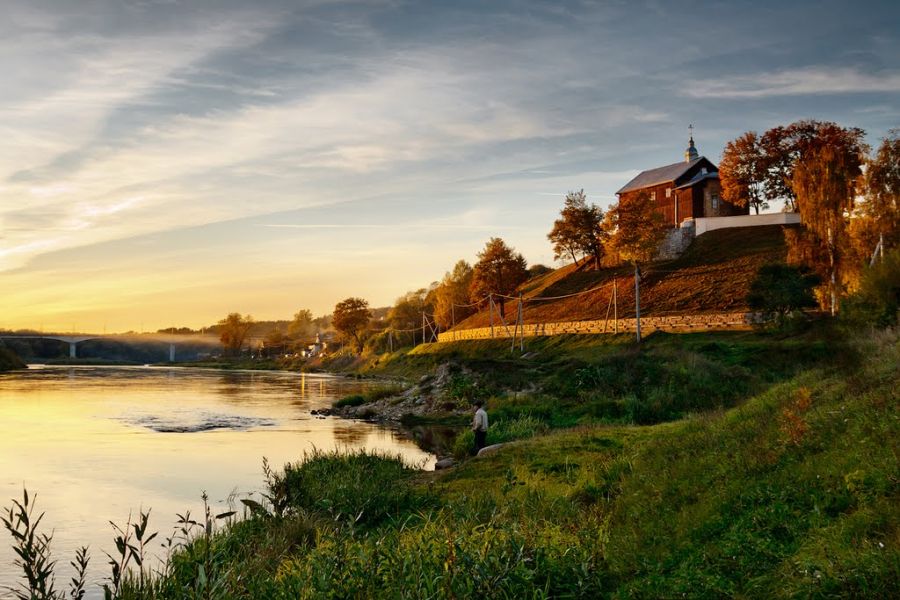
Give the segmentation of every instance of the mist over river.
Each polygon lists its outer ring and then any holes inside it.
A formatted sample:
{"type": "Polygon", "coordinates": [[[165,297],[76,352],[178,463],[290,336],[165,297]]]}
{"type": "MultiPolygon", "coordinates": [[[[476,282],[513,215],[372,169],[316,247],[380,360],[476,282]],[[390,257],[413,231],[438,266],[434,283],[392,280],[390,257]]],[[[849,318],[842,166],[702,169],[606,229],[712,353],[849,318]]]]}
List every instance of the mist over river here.
{"type": "MultiPolygon", "coordinates": [[[[330,406],[334,399],[363,390],[369,383],[329,375],[250,371],[220,371],[186,368],[33,366],[26,371],[0,374],[0,503],[5,509],[13,498],[21,500],[23,486],[37,496],[37,512],[45,512],[42,532],[53,532],[52,553],[58,562],[57,589],[66,590],[71,572],[69,565],[78,546],[89,545],[91,550],[89,598],[102,597],[98,586],[109,573],[103,551],[114,552],[112,521],[124,525],[130,514],[151,508],[150,530],[161,532],[152,545],[156,554],[163,552],[157,543],[172,533],[177,514],[189,509],[197,516],[202,512],[201,492],[206,491],[217,512],[227,510],[229,496],[246,497],[263,489],[262,457],[278,468],[313,449],[364,448],[402,455],[407,461],[430,469],[435,458],[393,430],[377,425],[311,415],[312,410],[330,406]]],[[[20,571],[13,567],[12,537],[4,529],[0,531],[0,598],[9,597],[7,586],[17,585],[20,571]]]]}

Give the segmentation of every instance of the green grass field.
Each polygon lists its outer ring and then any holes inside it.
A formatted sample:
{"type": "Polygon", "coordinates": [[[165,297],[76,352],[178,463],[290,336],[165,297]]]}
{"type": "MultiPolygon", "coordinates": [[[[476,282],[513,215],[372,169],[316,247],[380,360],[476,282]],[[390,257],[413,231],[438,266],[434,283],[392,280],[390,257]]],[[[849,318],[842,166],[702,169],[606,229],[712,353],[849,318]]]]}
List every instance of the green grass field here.
{"type": "MultiPolygon", "coordinates": [[[[386,456],[314,454],[270,477],[271,505],[208,536],[201,532],[169,562],[165,575],[142,587],[134,580],[125,587],[122,598],[460,598],[478,595],[490,598],[720,598],[892,598],[900,585],[900,474],[898,467],[900,343],[897,333],[874,332],[847,340],[827,329],[785,339],[751,333],[653,337],[639,352],[623,340],[548,339],[538,350],[549,360],[597,370],[591,392],[568,399],[564,385],[555,401],[572,403],[555,416],[517,410],[521,397],[491,396],[490,411],[512,442],[495,454],[467,461],[448,472],[420,472],[386,456]],[[688,366],[694,374],[709,371],[709,378],[683,397],[699,406],[684,408],[676,419],[644,425],[610,421],[595,405],[623,393],[637,406],[655,402],[653,394],[673,393],[691,381],[678,373],[688,366]],[[638,385],[655,392],[637,393],[638,385]]],[[[494,348],[431,346],[390,362],[397,371],[413,373],[449,356],[477,361],[494,348]]],[[[497,357],[489,368],[507,370],[522,359],[497,357]]],[[[523,362],[517,380],[539,366],[523,362]]],[[[530,401],[545,408],[549,395],[530,401]]]]}

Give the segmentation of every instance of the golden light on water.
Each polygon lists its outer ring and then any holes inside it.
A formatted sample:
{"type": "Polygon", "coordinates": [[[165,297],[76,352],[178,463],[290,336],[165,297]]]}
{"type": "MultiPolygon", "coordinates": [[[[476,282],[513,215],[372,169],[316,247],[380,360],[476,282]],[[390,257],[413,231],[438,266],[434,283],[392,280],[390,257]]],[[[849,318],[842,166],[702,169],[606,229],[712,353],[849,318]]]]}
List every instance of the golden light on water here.
{"type": "MultiPolygon", "coordinates": [[[[168,536],[177,514],[187,509],[199,510],[201,492],[207,491],[213,504],[224,509],[229,494],[259,491],[263,487],[262,459],[265,455],[274,467],[298,460],[313,449],[366,449],[401,455],[410,462],[425,467],[433,466],[433,457],[391,431],[371,424],[310,416],[309,410],[329,406],[334,398],[360,389],[358,383],[328,376],[269,373],[226,373],[178,369],[56,367],[0,376],[0,493],[4,506],[10,498],[21,498],[23,485],[38,496],[38,510],[46,512],[45,530],[55,530],[53,548],[64,570],[77,545],[90,544],[94,553],[94,575],[105,574],[100,549],[110,549],[112,538],[108,520],[123,524],[129,514],[152,507],[152,526],[168,536]]],[[[10,565],[13,558],[10,546],[0,544],[0,564],[10,565]]],[[[12,584],[13,571],[0,569],[0,585],[12,584]]]]}

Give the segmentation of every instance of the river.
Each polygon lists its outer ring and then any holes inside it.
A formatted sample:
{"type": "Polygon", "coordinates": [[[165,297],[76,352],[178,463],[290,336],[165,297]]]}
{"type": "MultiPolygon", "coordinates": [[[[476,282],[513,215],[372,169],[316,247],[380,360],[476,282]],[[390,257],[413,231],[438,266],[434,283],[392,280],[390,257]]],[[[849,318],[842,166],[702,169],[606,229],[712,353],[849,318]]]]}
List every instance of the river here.
{"type": "MultiPolygon", "coordinates": [[[[311,449],[362,448],[400,455],[411,464],[431,469],[435,458],[398,432],[378,425],[312,415],[311,410],[327,407],[336,398],[361,391],[368,383],[330,375],[156,367],[70,367],[33,365],[26,371],[0,374],[0,502],[5,509],[13,498],[21,500],[23,486],[36,495],[37,512],[44,512],[43,532],[53,532],[52,553],[58,563],[57,588],[65,590],[71,573],[69,563],[77,546],[90,545],[91,553],[89,598],[100,597],[99,583],[108,575],[104,551],[114,552],[112,521],[121,524],[140,510],[152,509],[150,529],[160,532],[159,539],[171,534],[177,514],[189,509],[197,516],[202,511],[201,494],[206,490],[216,510],[225,510],[238,500],[263,489],[262,460],[265,455],[274,467],[299,459],[311,449]]],[[[6,586],[16,585],[21,573],[13,567],[12,536],[0,528],[0,598],[10,597],[6,586]]]]}

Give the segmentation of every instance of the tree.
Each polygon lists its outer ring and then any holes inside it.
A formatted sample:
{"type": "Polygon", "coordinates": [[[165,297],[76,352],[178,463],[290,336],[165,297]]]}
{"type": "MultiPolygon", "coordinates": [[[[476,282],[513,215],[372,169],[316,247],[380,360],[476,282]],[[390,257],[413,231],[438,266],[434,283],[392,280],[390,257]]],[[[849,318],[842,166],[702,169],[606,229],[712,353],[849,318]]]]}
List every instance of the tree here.
{"type": "MultiPolygon", "coordinates": [[[[407,293],[396,300],[394,305],[390,310],[388,314],[388,319],[391,327],[396,330],[404,330],[417,329],[422,326],[423,313],[431,313],[434,309],[427,303],[428,291],[424,288],[407,293]]],[[[415,340],[415,332],[413,332],[413,340],[415,340]]]]}
{"type": "Polygon", "coordinates": [[[288,340],[279,328],[275,327],[265,337],[263,346],[266,350],[267,356],[270,356],[272,352],[279,354],[283,354],[288,340]]]}
{"type": "Polygon", "coordinates": [[[589,255],[593,256],[596,268],[600,269],[600,263],[603,253],[603,241],[606,234],[601,227],[604,217],[603,211],[596,205],[588,204],[583,189],[577,192],[569,192],[566,196],[561,214],[561,218],[556,220],[551,231],[548,235],[548,239],[553,242],[554,258],[558,259],[568,254],[578,266],[577,251],[585,256],[589,255]]]}
{"type": "Polygon", "coordinates": [[[801,120],[786,126],[777,126],[766,131],[762,136],[750,131],[727,143],[720,166],[719,173],[725,199],[742,206],[748,205],[756,209],[767,208],[770,201],[783,200],[786,208],[794,213],[800,210],[794,185],[794,170],[797,164],[819,148],[826,145],[832,146],[849,155],[861,156],[865,153],[864,130],[857,128],[844,128],[835,123],[810,120],[801,120]]]}
{"type": "Polygon", "coordinates": [[[460,260],[454,266],[452,272],[447,272],[442,280],[435,290],[434,313],[437,324],[443,329],[447,329],[474,313],[474,307],[467,306],[469,302],[469,290],[471,286],[474,271],[471,265],[465,260],[460,260]]]}
{"type": "Polygon", "coordinates": [[[727,143],[719,167],[719,175],[722,187],[722,194],[724,199],[738,206],[751,206],[758,215],[761,209],[767,209],[770,205],[766,202],[764,184],[766,172],[766,156],[756,132],[750,131],[727,143]]]}
{"type": "Polygon", "coordinates": [[[302,340],[310,336],[314,333],[315,328],[311,311],[307,309],[302,309],[295,313],[293,319],[288,326],[288,336],[302,340]]]}
{"type": "Polygon", "coordinates": [[[612,245],[621,257],[633,264],[635,272],[635,295],[636,335],[637,341],[641,342],[640,313],[640,276],[639,263],[652,260],[657,253],[660,245],[668,229],[664,216],[657,211],[655,202],[648,193],[642,192],[635,195],[627,195],[621,198],[618,203],[610,208],[604,226],[611,236],[612,245]]]}
{"type": "Polygon", "coordinates": [[[896,248],[886,253],[883,260],[876,261],[871,267],[864,266],[859,288],[856,293],[850,296],[842,306],[842,315],[851,321],[883,327],[896,326],[900,315],[900,248],[896,248]]]}
{"type": "Polygon", "coordinates": [[[518,286],[528,278],[527,264],[523,256],[510,247],[500,238],[493,237],[487,242],[483,251],[477,254],[479,261],[474,265],[472,280],[470,287],[470,298],[480,301],[484,296],[493,295],[499,295],[497,299],[500,305],[501,314],[503,314],[505,303],[502,295],[508,295],[514,292],[518,286]]]}
{"type": "Polygon", "coordinates": [[[781,263],[761,265],[754,280],[751,284],[747,299],[749,305],[752,309],[760,311],[767,320],[773,320],[779,327],[784,325],[788,318],[806,308],[816,307],[817,303],[812,290],[820,281],[820,277],[801,266],[791,266],[781,263]]]}
{"type": "Polygon", "coordinates": [[[220,340],[224,346],[226,355],[239,355],[248,334],[253,324],[253,318],[249,315],[243,316],[239,313],[235,312],[228,315],[218,323],[220,330],[220,340]]]}
{"type": "Polygon", "coordinates": [[[786,206],[792,211],[802,211],[797,202],[794,173],[795,166],[810,154],[823,146],[831,146],[848,156],[861,156],[865,154],[864,131],[858,128],[844,128],[832,122],[822,122],[814,120],[805,120],[795,122],[787,126],[778,126],[767,131],[760,140],[760,146],[764,155],[762,167],[763,171],[765,195],[768,200],[784,199],[786,206]]]}
{"type": "Polygon", "coordinates": [[[617,250],[621,257],[635,265],[652,260],[655,255],[668,229],[663,216],[656,209],[655,203],[647,193],[643,192],[636,195],[627,195],[609,209],[604,225],[610,236],[611,245],[617,250]]]}
{"type": "Polygon", "coordinates": [[[900,129],[892,129],[879,147],[875,156],[868,160],[864,182],[865,196],[857,215],[855,236],[862,247],[861,252],[862,256],[867,258],[877,243],[883,239],[885,246],[893,248],[900,245],[900,129]]]}
{"type": "Polygon", "coordinates": [[[368,308],[368,302],[362,298],[350,297],[336,304],[332,317],[332,324],[337,331],[354,344],[357,353],[362,352],[364,336],[371,318],[371,313],[368,308]]]}
{"type": "Polygon", "coordinates": [[[808,256],[814,269],[827,277],[832,314],[841,288],[841,274],[848,244],[847,225],[849,216],[853,208],[857,182],[861,174],[862,155],[833,144],[826,143],[817,147],[809,148],[793,168],[793,187],[803,224],[803,234],[807,238],[804,242],[815,250],[808,256]]]}

